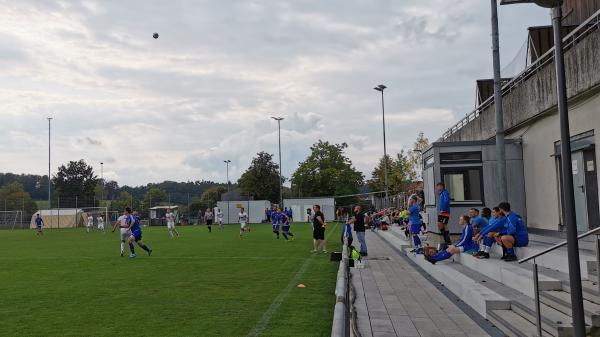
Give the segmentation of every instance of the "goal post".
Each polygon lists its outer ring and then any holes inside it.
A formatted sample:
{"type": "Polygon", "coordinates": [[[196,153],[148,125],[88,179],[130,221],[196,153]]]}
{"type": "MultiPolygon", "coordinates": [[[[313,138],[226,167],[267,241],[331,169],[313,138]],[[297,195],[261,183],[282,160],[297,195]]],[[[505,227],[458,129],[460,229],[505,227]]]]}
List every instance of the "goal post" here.
{"type": "Polygon", "coordinates": [[[0,211],[0,229],[13,229],[18,226],[17,225],[17,224],[22,225],[22,218],[23,212],[20,210],[14,210],[12,211],[0,211]]]}

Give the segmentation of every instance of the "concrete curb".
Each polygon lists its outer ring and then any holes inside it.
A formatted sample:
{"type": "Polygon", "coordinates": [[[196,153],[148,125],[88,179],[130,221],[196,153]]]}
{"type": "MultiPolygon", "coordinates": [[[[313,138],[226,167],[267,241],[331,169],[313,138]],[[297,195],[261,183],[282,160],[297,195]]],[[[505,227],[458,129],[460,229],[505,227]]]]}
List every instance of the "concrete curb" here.
{"type": "Polygon", "coordinates": [[[349,271],[348,262],[348,253],[347,246],[344,244],[342,251],[342,259],[340,262],[337,276],[335,292],[336,302],[334,312],[331,336],[334,337],[345,337],[348,335],[347,326],[347,304],[349,303],[348,292],[348,275],[349,271]]]}

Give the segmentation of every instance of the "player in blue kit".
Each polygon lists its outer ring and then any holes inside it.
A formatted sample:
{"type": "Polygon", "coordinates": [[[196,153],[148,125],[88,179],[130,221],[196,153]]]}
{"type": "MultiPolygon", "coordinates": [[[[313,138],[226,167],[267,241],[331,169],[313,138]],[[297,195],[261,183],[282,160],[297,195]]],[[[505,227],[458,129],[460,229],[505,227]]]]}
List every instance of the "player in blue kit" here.
{"type": "Polygon", "coordinates": [[[412,253],[423,254],[423,250],[422,246],[421,241],[418,235],[421,229],[421,224],[420,209],[418,203],[418,198],[416,195],[412,195],[409,200],[408,208],[409,218],[410,231],[412,235],[414,247],[412,253]]]}
{"type": "Polygon", "coordinates": [[[447,246],[451,244],[450,231],[449,233],[448,224],[450,217],[450,195],[443,182],[438,182],[436,185],[439,194],[438,215],[438,228],[444,240],[444,245],[447,246]]]}
{"type": "Polygon", "coordinates": [[[44,224],[43,220],[39,213],[36,216],[35,222],[36,224],[36,235],[43,235],[42,228],[44,224]]]}
{"type": "Polygon", "coordinates": [[[524,247],[528,245],[529,241],[528,232],[524,222],[520,216],[511,210],[511,205],[507,202],[503,202],[498,206],[503,217],[497,221],[497,226],[502,226],[503,228],[500,232],[495,234],[497,242],[506,248],[506,255],[503,261],[510,262],[518,260],[514,251],[514,247],[524,247]]]}
{"type": "Polygon", "coordinates": [[[272,226],[272,230],[275,235],[276,235],[276,239],[279,239],[280,237],[280,225],[279,223],[280,219],[280,214],[279,214],[276,212],[271,212],[272,226]]]}
{"type": "Polygon", "coordinates": [[[287,240],[289,240],[288,236],[292,238],[290,240],[295,241],[294,234],[290,232],[290,219],[288,215],[283,212],[282,212],[281,208],[279,208],[277,214],[278,219],[278,223],[281,224],[282,232],[283,237],[287,240]]]}
{"type": "Polygon", "coordinates": [[[434,264],[441,261],[448,259],[453,255],[471,251],[474,251],[478,249],[478,245],[473,239],[473,227],[470,223],[470,218],[466,215],[462,215],[459,220],[459,224],[464,227],[463,228],[461,236],[459,240],[456,244],[452,245],[445,250],[440,251],[434,256],[426,256],[426,260],[434,264]]]}
{"type": "Polygon", "coordinates": [[[486,226],[476,235],[475,240],[478,241],[483,241],[479,252],[477,252],[474,256],[481,259],[489,259],[490,255],[489,253],[493,244],[495,241],[494,237],[496,233],[502,229],[500,226],[497,226],[497,222],[501,217],[500,210],[497,206],[492,209],[492,215],[488,222],[488,225],[486,226]]]}
{"type": "Polygon", "coordinates": [[[134,247],[133,242],[137,242],[138,246],[147,252],[150,257],[152,253],[152,249],[148,246],[143,243],[142,238],[141,220],[140,219],[136,212],[132,213],[130,208],[126,208],[126,213],[128,217],[127,221],[130,227],[131,234],[128,240],[128,242],[131,254],[130,253],[130,258],[135,258],[136,256],[134,247]]]}

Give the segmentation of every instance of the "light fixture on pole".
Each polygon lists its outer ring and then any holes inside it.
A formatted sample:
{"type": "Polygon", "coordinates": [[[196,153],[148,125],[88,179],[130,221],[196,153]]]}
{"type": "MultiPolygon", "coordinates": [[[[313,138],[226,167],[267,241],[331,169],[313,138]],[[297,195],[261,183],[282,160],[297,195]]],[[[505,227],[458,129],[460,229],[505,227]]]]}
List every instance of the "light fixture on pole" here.
{"type": "Polygon", "coordinates": [[[278,207],[283,208],[282,186],[282,177],[281,146],[281,130],[280,125],[281,121],[285,118],[279,117],[270,117],[278,122],[278,134],[279,154],[279,190],[280,194],[279,199],[279,203],[278,207]]]}
{"type": "Polygon", "coordinates": [[[552,21],[554,40],[554,60],[556,72],[556,78],[560,132],[561,157],[560,155],[562,189],[561,187],[562,199],[563,219],[567,234],[568,261],[569,267],[569,279],[571,298],[572,318],[575,337],[586,337],[585,326],[585,319],[583,302],[578,239],[572,170],[570,135],[567,93],[562,34],[562,0],[501,0],[500,5],[507,5],[521,3],[534,3],[545,8],[552,8],[552,21]]]}
{"type": "Polygon", "coordinates": [[[51,123],[52,117],[47,117],[48,123],[48,208],[51,209],[51,157],[51,123]]]}
{"type": "Polygon", "coordinates": [[[229,165],[231,162],[231,160],[225,160],[226,165],[227,189],[227,222],[229,225],[230,221],[230,191],[229,172],[229,165]]]}
{"type": "Polygon", "coordinates": [[[384,95],[384,91],[387,87],[381,83],[373,89],[380,92],[381,92],[381,103],[382,111],[383,131],[383,135],[384,157],[384,180],[385,200],[384,207],[388,207],[388,197],[389,199],[388,190],[388,174],[387,159],[386,138],[385,115],[384,95]]]}

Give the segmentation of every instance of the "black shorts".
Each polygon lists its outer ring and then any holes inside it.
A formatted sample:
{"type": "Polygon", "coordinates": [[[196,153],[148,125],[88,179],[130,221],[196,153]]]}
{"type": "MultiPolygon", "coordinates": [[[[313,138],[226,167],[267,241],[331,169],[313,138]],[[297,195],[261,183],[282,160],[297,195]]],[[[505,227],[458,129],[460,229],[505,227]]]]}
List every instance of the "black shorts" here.
{"type": "Polygon", "coordinates": [[[210,219],[206,220],[207,227],[208,226],[212,225],[213,221],[212,219],[210,219]]]}
{"type": "Polygon", "coordinates": [[[317,228],[313,229],[313,238],[316,240],[324,240],[325,238],[325,232],[324,228],[320,227],[322,228],[317,228]]]}
{"type": "Polygon", "coordinates": [[[439,214],[438,217],[437,222],[446,225],[449,223],[449,215],[441,214],[439,214]]]}

